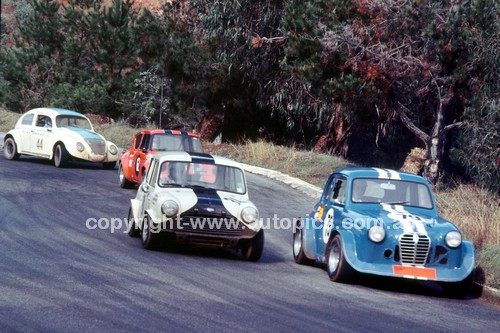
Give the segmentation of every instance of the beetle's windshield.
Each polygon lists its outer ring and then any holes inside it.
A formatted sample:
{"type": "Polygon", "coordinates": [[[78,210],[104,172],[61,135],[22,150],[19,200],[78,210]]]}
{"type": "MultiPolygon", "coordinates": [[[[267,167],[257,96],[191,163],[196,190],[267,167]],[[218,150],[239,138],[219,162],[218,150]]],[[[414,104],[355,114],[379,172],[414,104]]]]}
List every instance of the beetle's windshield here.
{"type": "Polygon", "coordinates": [[[193,163],[187,162],[167,161],[162,164],[160,169],[160,173],[157,184],[161,187],[171,187],[173,186],[199,188],[205,188],[242,194],[246,193],[246,188],[243,173],[241,169],[233,167],[213,164],[193,163]]]}
{"type": "Polygon", "coordinates": [[[199,138],[194,136],[179,135],[167,134],[155,134],[152,141],[151,146],[151,150],[156,151],[183,151],[192,152],[203,153],[203,149],[199,138]]]}
{"type": "Polygon", "coordinates": [[[433,206],[430,192],[427,186],[423,184],[414,182],[398,180],[370,179],[365,178],[353,179],[351,199],[353,203],[369,203],[390,204],[394,204],[412,206],[429,209],[433,209],[433,206]]]}
{"type": "Polygon", "coordinates": [[[89,121],[86,118],[77,116],[57,116],[56,119],[56,126],[59,127],[74,127],[86,129],[91,130],[93,130],[91,125],[89,121]]]}

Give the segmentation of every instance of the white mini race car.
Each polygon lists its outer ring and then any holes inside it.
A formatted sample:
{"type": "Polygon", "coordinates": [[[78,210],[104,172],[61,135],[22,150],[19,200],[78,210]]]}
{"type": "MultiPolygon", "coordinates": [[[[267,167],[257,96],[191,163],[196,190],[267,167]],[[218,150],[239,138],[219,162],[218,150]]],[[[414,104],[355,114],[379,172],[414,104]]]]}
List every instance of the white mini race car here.
{"type": "Polygon", "coordinates": [[[10,160],[18,159],[20,155],[30,155],[53,160],[56,167],[64,167],[67,161],[71,159],[102,163],[104,168],[113,170],[119,157],[118,148],[113,143],[108,141],[101,135],[95,132],[89,119],[78,112],[54,108],[37,108],[27,112],[17,121],[15,128],[8,132],[4,139],[4,156],[10,160]]]}
{"type": "Polygon", "coordinates": [[[237,162],[221,157],[201,153],[177,152],[156,153],[151,158],[151,163],[135,198],[131,200],[131,207],[129,211],[129,236],[134,237],[142,236],[142,243],[145,249],[155,248],[162,239],[171,244],[182,243],[200,247],[239,248],[247,261],[258,261],[262,255],[264,243],[264,233],[259,222],[257,207],[249,199],[244,172],[237,162]]]}

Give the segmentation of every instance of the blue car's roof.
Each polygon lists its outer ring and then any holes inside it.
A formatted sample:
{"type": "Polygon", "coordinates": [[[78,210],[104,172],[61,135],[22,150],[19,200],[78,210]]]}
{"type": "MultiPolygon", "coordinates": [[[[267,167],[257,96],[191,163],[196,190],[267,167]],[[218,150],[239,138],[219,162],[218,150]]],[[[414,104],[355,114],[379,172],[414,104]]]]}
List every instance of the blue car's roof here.
{"type": "Polygon", "coordinates": [[[414,174],[387,169],[376,168],[362,167],[351,167],[339,169],[334,171],[334,173],[339,173],[351,178],[363,178],[365,177],[370,178],[389,179],[398,180],[398,179],[417,182],[423,183],[427,184],[427,181],[422,177],[414,174]]]}

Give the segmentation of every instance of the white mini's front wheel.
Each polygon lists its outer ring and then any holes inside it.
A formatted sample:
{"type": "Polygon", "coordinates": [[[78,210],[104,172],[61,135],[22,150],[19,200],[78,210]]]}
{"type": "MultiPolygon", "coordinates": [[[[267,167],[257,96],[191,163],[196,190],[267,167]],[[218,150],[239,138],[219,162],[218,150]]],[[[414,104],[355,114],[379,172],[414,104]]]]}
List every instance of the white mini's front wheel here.
{"type": "Polygon", "coordinates": [[[261,257],[263,252],[264,244],[264,231],[262,228],[253,238],[246,240],[242,240],[240,245],[243,256],[245,260],[250,261],[258,261],[261,257]]]}

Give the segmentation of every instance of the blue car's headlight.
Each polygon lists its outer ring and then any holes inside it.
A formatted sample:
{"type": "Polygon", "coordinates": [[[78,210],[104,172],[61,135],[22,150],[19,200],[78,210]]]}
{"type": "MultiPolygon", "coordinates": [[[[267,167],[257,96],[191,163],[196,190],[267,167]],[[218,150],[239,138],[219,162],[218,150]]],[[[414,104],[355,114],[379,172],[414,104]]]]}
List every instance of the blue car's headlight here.
{"type": "Polygon", "coordinates": [[[385,233],[385,228],[382,226],[374,226],[370,228],[368,232],[368,236],[370,240],[376,243],[378,243],[384,240],[386,232],[385,233]]]}
{"type": "Polygon", "coordinates": [[[451,248],[455,248],[461,245],[462,241],[462,237],[459,231],[451,231],[447,233],[445,237],[445,244],[451,248]]]}

